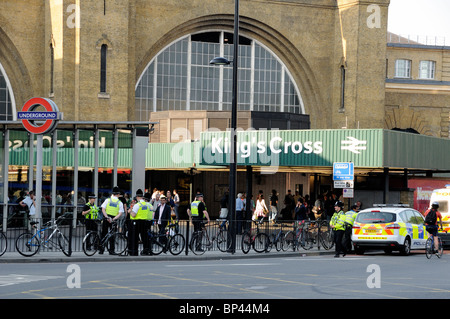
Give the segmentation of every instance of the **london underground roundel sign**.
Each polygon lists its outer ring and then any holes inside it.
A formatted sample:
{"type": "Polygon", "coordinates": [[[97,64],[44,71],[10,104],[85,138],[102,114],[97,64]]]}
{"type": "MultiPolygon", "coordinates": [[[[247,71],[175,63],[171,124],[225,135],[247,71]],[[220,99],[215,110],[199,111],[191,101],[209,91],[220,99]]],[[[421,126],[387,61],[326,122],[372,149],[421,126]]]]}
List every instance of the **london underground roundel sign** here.
{"type": "Polygon", "coordinates": [[[62,117],[62,113],[60,113],[56,104],[52,100],[45,98],[35,97],[27,101],[23,106],[22,111],[18,112],[18,119],[21,120],[24,127],[28,132],[35,134],[43,134],[48,133],[52,131],[56,128],[57,123],[62,117]]]}

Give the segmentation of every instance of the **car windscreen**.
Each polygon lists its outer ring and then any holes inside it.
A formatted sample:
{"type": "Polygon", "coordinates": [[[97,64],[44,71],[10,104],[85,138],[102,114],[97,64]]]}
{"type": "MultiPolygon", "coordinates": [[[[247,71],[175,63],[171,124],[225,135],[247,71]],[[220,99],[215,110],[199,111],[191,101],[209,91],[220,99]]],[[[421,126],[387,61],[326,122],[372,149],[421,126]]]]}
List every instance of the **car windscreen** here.
{"type": "Polygon", "coordinates": [[[378,212],[362,212],[357,215],[356,222],[365,224],[384,223],[391,223],[396,221],[396,214],[388,212],[376,211],[378,212]]]}

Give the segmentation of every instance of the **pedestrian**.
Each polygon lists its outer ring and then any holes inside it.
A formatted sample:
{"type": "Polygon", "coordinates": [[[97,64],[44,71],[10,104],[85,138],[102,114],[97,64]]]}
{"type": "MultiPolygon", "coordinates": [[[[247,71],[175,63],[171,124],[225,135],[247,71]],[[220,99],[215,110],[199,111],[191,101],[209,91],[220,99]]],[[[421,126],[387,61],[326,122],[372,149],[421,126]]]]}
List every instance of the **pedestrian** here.
{"type": "Polygon", "coordinates": [[[293,212],[296,204],[295,203],[293,195],[292,196],[291,191],[290,188],[287,192],[287,193],[285,196],[284,202],[285,206],[284,213],[281,217],[285,220],[292,220],[293,212]]]}
{"type": "Polygon", "coordinates": [[[327,221],[330,221],[335,212],[334,205],[335,204],[337,200],[335,199],[336,195],[330,191],[331,192],[327,192],[324,196],[324,207],[326,214],[327,221]]]}
{"type": "Polygon", "coordinates": [[[228,215],[228,204],[229,198],[228,191],[225,191],[220,201],[220,213],[219,218],[222,219],[222,223],[220,227],[226,229],[226,222],[228,215]]]}
{"type": "Polygon", "coordinates": [[[278,197],[277,192],[274,188],[272,191],[272,193],[269,199],[270,210],[269,221],[271,221],[274,223],[276,222],[277,218],[278,210],[277,212],[278,197]]]}
{"type": "Polygon", "coordinates": [[[173,192],[174,210],[176,217],[177,220],[179,220],[179,212],[180,198],[178,193],[176,189],[174,189],[173,192]]]}
{"type": "Polygon", "coordinates": [[[351,240],[353,225],[358,213],[357,210],[357,205],[355,204],[351,206],[351,210],[345,213],[345,227],[344,240],[344,244],[343,244],[347,252],[351,252],[352,248],[351,240]]]}
{"type": "MultiPolygon", "coordinates": [[[[88,201],[84,206],[82,210],[82,215],[86,217],[85,218],[86,233],[93,231],[97,232],[98,228],[97,225],[99,209],[95,203],[96,198],[97,198],[95,194],[90,194],[88,197],[88,201]]],[[[90,250],[91,248],[91,244],[89,241],[87,244],[87,249],[90,250]]]]}
{"type": "Polygon", "coordinates": [[[296,221],[300,224],[304,222],[308,217],[307,207],[305,206],[305,202],[303,198],[301,197],[299,197],[297,201],[297,204],[294,210],[294,216],[296,221]]]}
{"type": "Polygon", "coordinates": [[[257,220],[261,220],[263,218],[267,215],[269,211],[265,203],[264,196],[263,194],[259,194],[256,203],[255,212],[257,220]]]}
{"type": "Polygon", "coordinates": [[[28,193],[23,200],[19,202],[19,205],[23,207],[27,207],[29,212],[29,219],[34,222],[36,211],[35,195],[34,191],[29,191],[28,193]]]}
{"type": "Polygon", "coordinates": [[[242,234],[242,224],[244,216],[244,210],[245,212],[244,204],[242,200],[242,193],[238,193],[236,200],[236,234],[238,235],[242,234]]]}
{"type": "Polygon", "coordinates": [[[316,219],[319,219],[326,220],[326,213],[325,215],[323,196],[322,194],[319,194],[316,200],[312,209],[312,213],[313,212],[316,219]]]}
{"type": "Polygon", "coordinates": [[[344,207],[344,203],[340,201],[337,201],[334,206],[335,212],[332,217],[330,221],[330,225],[334,231],[335,249],[335,256],[333,257],[339,258],[341,253],[344,257],[346,254],[346,250],[343,244],[343,238],[345,231],[345,214],[342,208],[344,207]]]}
{"type": "MultiPolygon", "coordinates": [[[[113,188],[111,197],[107,198],[101,205],[103,217],[102,236],[103,239],[111,228],[113,222],[117,222],[120,217],[124,214],[124,208],[122,203],[119,198],[120,190],[117,186],[113,187],[113,188]]],[[[112,239],[109,246],[109,255],[115,255],[114,248],[115,248],[114,244],[114,240],[112,239]]],[[[98,252],[103,255],[103,248],[98,252]]]]}
{"type": "MultiPolygon", "coordinates": [[[[157,208],[153,217],[154,221],[158,226],[159,234],[163,236],[166,232],[166,228],[170,220],[171,216],[171,209],[170,205],[166,202],[166,198],[163,194],[160,197],[160,204],[157,208]]],[[[167,237],[162,237],[162,244],[165,245],[167,237]]],[[[163,251],[166,252],[165,248],[163,251]]]]}

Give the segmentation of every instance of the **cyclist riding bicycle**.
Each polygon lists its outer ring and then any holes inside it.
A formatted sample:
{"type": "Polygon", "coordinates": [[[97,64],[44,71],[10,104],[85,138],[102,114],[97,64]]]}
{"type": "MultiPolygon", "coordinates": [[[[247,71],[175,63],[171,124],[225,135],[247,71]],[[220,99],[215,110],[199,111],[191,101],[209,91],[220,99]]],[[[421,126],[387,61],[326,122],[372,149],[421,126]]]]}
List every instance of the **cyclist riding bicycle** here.
{"type": "Polygon", "coordinates": [[[439,202],[433,202],[430,209],[425,212],[425,216],[426,230],[434,237],[434,241],[435,251],[438,251],[439,247],[438,236],[437,238],[438,230],[438,219],[440,224],[441,229],[443,228],[442,223],[442,218],[441,214],[438,210],[439,206],[439,202]]]}

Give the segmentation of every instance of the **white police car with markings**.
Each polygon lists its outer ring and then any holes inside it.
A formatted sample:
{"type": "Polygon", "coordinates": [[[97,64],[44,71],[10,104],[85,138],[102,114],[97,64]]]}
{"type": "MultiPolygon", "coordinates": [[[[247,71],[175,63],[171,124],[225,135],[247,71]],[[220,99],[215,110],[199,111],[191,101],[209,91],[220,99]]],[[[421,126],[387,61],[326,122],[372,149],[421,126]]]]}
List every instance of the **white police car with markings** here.
{"type": "Polygon", "coordinates": [[[355,220],[352,233],[352,242],[357,254],[363,254],[366,250],[381,249],[388,253],[399,250],[402,255],[409,255],[411,250],[424,249],[426,241],[429,235],[425,228],[424,218],[421,213],[405,205],[390,205],[380,204],[368,209],[365,209],[359,212],[355,220]]]}

